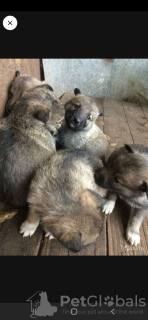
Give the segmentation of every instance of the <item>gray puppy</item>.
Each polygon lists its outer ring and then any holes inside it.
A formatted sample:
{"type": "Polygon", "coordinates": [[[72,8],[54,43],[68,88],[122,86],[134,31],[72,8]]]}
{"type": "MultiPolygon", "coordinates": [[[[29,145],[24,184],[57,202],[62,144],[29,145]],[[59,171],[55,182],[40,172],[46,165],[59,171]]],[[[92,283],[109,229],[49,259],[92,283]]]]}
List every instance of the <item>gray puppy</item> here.
{"type": "Polygon", "coordinates": [[[31,183],[28,199],[30,210],[26,221],[22,224],[20,232],[25,236],[32,235],[35,231],[41,218],[41,223],[45,231],[50,238],[54,237],[67,248],[74,251],[78,251],[84,246],[94,243],[99,236],[103,227],[104,215],[101,211],[101,208],[105,201],[102,197],[106,196],[106,190],[97,186],[94,179],[94,169],[101,168],[103,165],[101,160],[97,157],[92,157],[88,152],[74,149],[76,150],[62,150],[58,152],[51,157],[50,161],[46,161],[44,165],[38,170],[31,183]]]}
{"type": "Polygon", "coordinates": [[[96,104],[94,100],[88,97],[89,96],[82,95],[79,89],[74,89],[75,97],[69,101],[65,103],[65,119],[56,137],[57,141],[57,145],[60,149],[60,145],[61,146],[68,149],[73,148],[78,148],[89,151],[94,155],[98,155],[100,158],[104,159],[105,154],[108,147],[107,137],[100,129],[95,123],[99,115],[100,116],[104,114],[99,111],[96,104]]]}
{"type": "Polygon", "coordinates": [[[1,152],[0,161],[0,195],[2,200],[18,208],[24,206],[26,203],[30,182],[37,168],[47,159],[55,152],[55,141],[52,135],[56,130],[49,120],[50,107],[52,102],[51,97],[52,92],[50,86],[44,84],[35,87],[23,93],[21,97],[14,103],[11,109],[11,113],[5,118],[0,121],[0,148],[1,152]]]}
{"type": "Polygon", "coordinates": [[[137,245],[140,241],[140,227],[142,223],[144,218],[148,215],[148,148],[142,145],[132,144],[134,145],[127,145],[114,151],[110,156],[107,163],[106,167],[100,169],[96,171],[95,175],[96,181],[100,187],[106,188],[113,193],[114,200],[112,199],[112,204],[108,203],[105,204],[107,211],[107,206],[112,206],[112,210],[110,210],[110,214],[113,209],[115,204],[117,194],[122,199],[126,201],[131,207],[136,209],[131,211],[129,222],[127,227],[126,236],[128,241],[133,245],[137,245]]]}
{"type": "Polygon", "coordinates": [[[13,109],[14,104],[18,101],[18,99],[28,92],[34,88],[38,86],[47,85],[50,91],[50,94],[47,99],[51,101],[50,108],[50,121],[54,124],[57,129],[61,126],[61,121],[63,120],[64,114],[64,106],[62,102],[57,98],[53,92],[53,88],[44,81],[41,81],[34,77],[27,75],[21,75],[19,71],[16,71],[15,76],[9,87],[8,92],[8,98],[5,107],[5,116],[7,116],[13,109]]]}
{"type": "MultiPolygon", "coordinates": [[[[9,114],[12,110],[14,105],[17,101],[23,94],[24,93],[38,86],[45,84],[45,81],[41,81],[34,77],[27,75],[21,75],[19,71],[16,71],[15,76],[8,89],[8,98],[5,106],[6,114],[9,114]]],[[[52,92],[53,90],[51,86],[50,85],[49,87],[52,92]]]]}

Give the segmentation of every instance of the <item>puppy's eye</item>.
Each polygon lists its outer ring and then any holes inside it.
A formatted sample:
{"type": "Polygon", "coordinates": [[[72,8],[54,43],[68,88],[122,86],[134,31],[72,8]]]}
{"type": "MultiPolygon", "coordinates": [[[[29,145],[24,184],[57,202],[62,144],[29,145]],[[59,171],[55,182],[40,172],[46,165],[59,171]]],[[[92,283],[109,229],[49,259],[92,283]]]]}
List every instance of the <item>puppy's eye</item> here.
{"type": "Polygon", "coordinates": [[[88,120],[91,120],[92,118],[91,114],[88,114],[87,117],[88,120]]]}
{"type": "Polygon", "coordinates": [[[114,182],[119,183],[119,179],[116,175],[114,178],[114,182]]]}

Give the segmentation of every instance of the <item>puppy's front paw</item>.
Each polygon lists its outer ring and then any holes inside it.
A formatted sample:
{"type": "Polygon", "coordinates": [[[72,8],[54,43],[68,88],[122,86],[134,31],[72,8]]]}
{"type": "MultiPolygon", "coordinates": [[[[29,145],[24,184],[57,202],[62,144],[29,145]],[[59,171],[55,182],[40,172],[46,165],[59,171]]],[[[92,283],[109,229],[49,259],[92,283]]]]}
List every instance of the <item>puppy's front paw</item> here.
{"type": "Polygon", "coordinates": [[[109,200],[103,205],[102,210],[106,215],[109,214],[111,214],[115,206],[115,201],[111,200],[109,200]]]}
{"type": "Polygon", "coordinates": [[[140,242],[140,234],[138,232],[134,232],[130,229],[128,229],[126,234],[127,240],[128,241],[129,241],[131,245],[133,245],[137,246],[140,242]]]}
{"type": "Polygon", "coordinates": [[[20,228],[20,233],[23,233],[23,237],[32,236],[36,230],[38,226],[39,222],[33,223],[32,221],[32,223],[26,220],[27,221],[23,222],[20,228]]]}

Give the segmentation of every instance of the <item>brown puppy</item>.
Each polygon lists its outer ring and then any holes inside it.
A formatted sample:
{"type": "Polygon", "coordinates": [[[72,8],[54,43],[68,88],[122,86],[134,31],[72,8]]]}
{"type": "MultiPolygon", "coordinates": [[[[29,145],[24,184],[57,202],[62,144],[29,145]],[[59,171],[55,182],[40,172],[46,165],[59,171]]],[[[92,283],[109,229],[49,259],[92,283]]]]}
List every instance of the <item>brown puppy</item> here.
{"type": "Polygon", "coordinates": [[[56,129],[49,121],[49,117],[51,102],[51,94],[50,86],[44,84],[44,85],[35,87],[32,89],[24,93],[14,104],[10,114],[5,118],[0,121],[0,148],[1,152],[0,159],[0,193],[2,200],[16,207],[21,207],[26,204],[27,196],[31,180],[37,168],[47,159],[55,152],[55,141],[52,134],[56,129]]]}
{"type": "MultiPolygon", "coordinates": [[[[16,71],[15,76],[9,87],[8,92],[8,98],[5,107],[7,115],[8,114],[11,112],[13,107],[17,100],[21,97],[23,93],[27,92],[27,91],[32,89],[37,86],[44,84],[46,83],[43,81],[41,81],[34,77],[26,75],[20,75],[20,71],[16,71]]],[[[50,90],[53,91],[52,87],[50,87],[50,90]]]]}
{"type": "MultiPolygon", "coordinates": [[[[37,79],[34,77],[26,75],[20,75],[20,71],[16,71],[15,77],[9,87],[8,94],[8,98],[5,107],[5,112],[7,116],[13,109],[13,107],[20,97],[21,97],[26,93],[38,86],[47,85],[45,81],[41,81],[37,79]]],[[[48,85],[48,87],[50,91],[48,98],[51,102],[50,107],[50,121],[58,128],[60,125],[61,118],[64,116],[64,107],[60,100],[54,95],[52,87],[48,85]]]]}
{"type": "MultiPolygon", "coordinates": [[[[131,207],[135,208],[131,213],[126,233],[127,239],[133,245],[137,245],[140,241],[140,227],[144,218],[148,215],[148,148],[141,145],[132,144],[134,145],[126,145],[123,147],[114,151],[109,158],[106,167],[96,171],[95,176],[97,183],[104,188],[106,188],[113,193],[116,199],[117,194],[119,197],[127,202],[131,207]]],[[[108,205],[106,203],[106,211],[108,205]]],[[[114,201],[113,208],[115,204],[115,199],[114,201]]]]}
{"type": "Polygon", "coordinates": [[[96,119],[97,119],[98,115],[103,115],[103,113],[99,111],[96,104],[94,100],[88,97],[89,96],[82,95],[79,89],[74,89],[75,97],[73,98],[65,104],[65,119],[56,137],[57,141],[57,145],[68,149],[73,148],[78,148],[89,151],[94,155],[96,155],[103,159],[104,159],[105,154],[108,147],[107,137],[104,134],[95,123],[96,119]]]}
{"type": "Polygon", "coordinates": [[[27,220],[21,225],[21,233],[24,233],[24,236],[32,235],[35,231],[38,225],[40,219],[45,231],[48,235],[52,234],[50,238],[54,237],[67,248],[74,251],[79,251],[84,246],[94,243],[100,235],[103,225],[104,218],[100,207],[105,203],[105,199],[101,198],[106,195],[106,190],[97,186],[94,179],[94,168],[101,168],[103,165],[100,159],[91,156],[88,152],[76,149],[74,150],[63,150],[58,152],[51,157],[50,161],[46,161],[44,165],[37,172],[31,183],[28,199],[30,210],[27,220]]]}

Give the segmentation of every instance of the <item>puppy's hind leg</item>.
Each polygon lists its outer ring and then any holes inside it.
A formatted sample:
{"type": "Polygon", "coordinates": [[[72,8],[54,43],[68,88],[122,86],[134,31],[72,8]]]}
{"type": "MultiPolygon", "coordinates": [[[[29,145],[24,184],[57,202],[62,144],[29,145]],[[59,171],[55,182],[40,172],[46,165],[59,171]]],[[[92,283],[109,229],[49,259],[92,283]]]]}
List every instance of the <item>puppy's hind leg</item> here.
{"type": "Polygon", "coordinates": [[[36,230],[39,224],[40,220],[40,215],[36,213],[31,210],[29,210],[27,218],[22,224],[20,228],[20,233],[24,234],[23,235],[23,237],[32,236],[36,230]]]}

